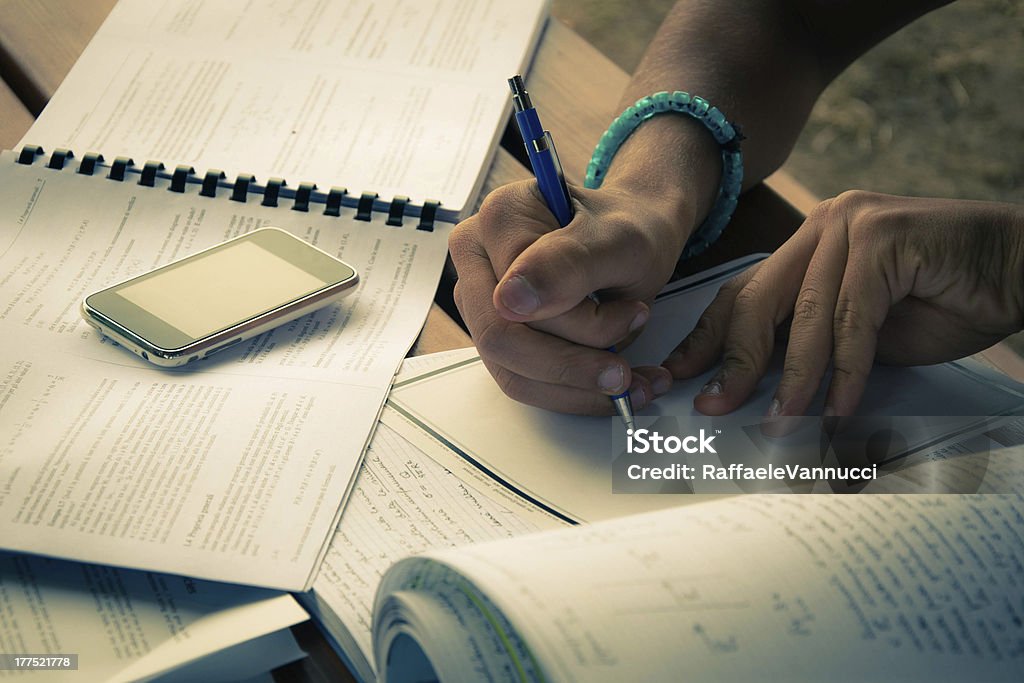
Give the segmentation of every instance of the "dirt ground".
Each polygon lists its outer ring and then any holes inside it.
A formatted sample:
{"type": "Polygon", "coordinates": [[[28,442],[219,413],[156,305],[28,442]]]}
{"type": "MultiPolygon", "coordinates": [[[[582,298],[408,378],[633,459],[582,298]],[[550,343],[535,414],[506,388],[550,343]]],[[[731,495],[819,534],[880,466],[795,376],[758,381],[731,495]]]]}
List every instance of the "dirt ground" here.
{"type": "MultiPolygon", "coordinates": [[[[899,194],[1024,202],[1024,0],[961,0],[928,15],[883,42],[846,70],[823,94],[785,168],[817,195],[825,198],[852,187],[899,194]]],[[[632,72],[673,0],[553,0],[552,11],[626,70],[632,72]]]]}

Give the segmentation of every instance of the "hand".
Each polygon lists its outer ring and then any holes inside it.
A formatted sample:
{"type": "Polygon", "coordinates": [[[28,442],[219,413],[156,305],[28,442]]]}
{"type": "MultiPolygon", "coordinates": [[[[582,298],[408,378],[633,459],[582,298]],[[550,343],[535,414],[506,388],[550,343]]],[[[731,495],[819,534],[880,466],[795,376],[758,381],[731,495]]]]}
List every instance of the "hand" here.
{"type": "Polygon", "coordinates": [[[717,415],[734,411],[750,396],[767,367],[773,351],[776,329],[792,316],[783,374],[768,413],[769,417],[804,415],[832,360],[832,376],[824,406],[824,415],[848,416],[856,410],[874,361],[907,365],[940,363],[978,352],[1024,326],[1024,207],[996,203],[898,197],[849,191],[818,206],[791,239],[767,260],[724,285],[690,334],[664,363],[676,378],[688,378],[703,373],[721,356],[722,368],[695,399],[694,406],[704,414],[717,415]]]}
{"type": "Polygon", "coordinates": [[[486,198],[478,214],[461,223],[450,236],[450,249],[459,277],[453,296],[486,366],[506,394],[524,403],[565,412],[610,415],[613,411],[608,397],[629,389],[636,410],[671,387],[671,375],[664,368],[631,369],[624,358],[604,350],[640,330],[649,316],[649,302],[670,276],[688,234],[658,202],[644,202],[627,193],[610,188],[595,191],[572,188],[576,218],[560,230],[532,179],[498,188],[486,198]],[[600,293],[600,305],[587,297],[592,292],[600,293]]]}

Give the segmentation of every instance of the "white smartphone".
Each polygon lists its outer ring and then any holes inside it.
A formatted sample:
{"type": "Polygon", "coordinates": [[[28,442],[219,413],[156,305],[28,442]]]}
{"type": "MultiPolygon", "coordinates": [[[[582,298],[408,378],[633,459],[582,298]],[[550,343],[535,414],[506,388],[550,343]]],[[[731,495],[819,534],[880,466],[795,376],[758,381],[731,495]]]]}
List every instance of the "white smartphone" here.
{"type": "Polygon", "coordinates": [[[352,267],[279,228],[265,227],[87,296],[81,305],[82,315],[100,333],[152,363],[166,367],[178,366],[206,357],[326,305],[351,292],[359,277],[352,267]]]}

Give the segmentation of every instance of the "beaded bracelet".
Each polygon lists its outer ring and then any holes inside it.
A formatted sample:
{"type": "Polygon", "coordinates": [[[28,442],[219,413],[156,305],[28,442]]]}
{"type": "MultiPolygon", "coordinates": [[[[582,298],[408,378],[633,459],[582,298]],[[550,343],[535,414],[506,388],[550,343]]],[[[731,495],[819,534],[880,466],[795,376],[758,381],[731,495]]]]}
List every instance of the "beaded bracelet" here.
{"type": "Polygon", "coordinates": [[[663,91],[640,99],[615,119],[599,141],[588,165],[584,186],[590,189],[599,188],[616,153],[628,137],[646,120],[661,113],[676,112],[688,115],[699,121],[710,131],[721,148],[722,164],[722,176],[714,204],[707,217],[686,244],[681,256],[682,261],[702,252],[720,236],[735,210],[740,192],[743,175],[742,155],[738,144],[743,138],[738,126],[729,123],[722,112],[702,98],[682,91],[669,92],[663,91]]]}

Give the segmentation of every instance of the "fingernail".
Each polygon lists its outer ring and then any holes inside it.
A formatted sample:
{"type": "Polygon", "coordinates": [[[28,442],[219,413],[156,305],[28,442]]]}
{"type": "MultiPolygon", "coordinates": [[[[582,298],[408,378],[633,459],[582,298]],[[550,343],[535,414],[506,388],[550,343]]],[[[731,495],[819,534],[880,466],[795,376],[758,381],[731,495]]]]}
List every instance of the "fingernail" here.
{"type": "Polygon", "coordinates": [[[645,309],[640,311],[634,318],[630,324],[628,330],[631,333],[645,325],[649,317],[649,311],[645,309]]]}
{"type": "Polygon", "coordinates": [[[836,417],[837,414],[834,408],[830,406],[825,406],[822,413],[822,418],[831,418],[836,417]]]}
{"type": "Polygon", "coordinates": [[[620,392],[624,381],[624,375],[622,367],[618,365],[613,365],[602,371],[599,377],[599,386],[602,391],[616,393],[620,392]]]}
{"type": "Polygon", "coordinates": [[[648,398],[642,386],[638,384],[635,384],[629,388],[629,395],[632,406],[634,410],[640,410],[647,406],[649,402],[648,398]]]}
{"type": "Polygon", "coordinates": [[[767,412],[765,417],[778,417],[781,413],[781,403],[777,398],[773,398],[770,404],[767,412]]]}
{"type": "Polygon", "coordinates": [[[540,301],[538,295],[526,278],[522,276],[513,276],[502,285],[500,297],[505,306],[517,314],[526,315],[534,312],[540,307],[540,301]]]}
{"type": "Polygon", "coordinates": [[[720,396],[723,392],[723,388],[721,382],[716,378],[702,387],[701,393],[708,396],[720,396]]]}
{"type": "Polygon", "coordinates": [[[670,375],[663,375],[659,374],[651,383],[652,389],[655,395],[658,396],[665,394],[671,389],[673,381],[670,375]]]}

